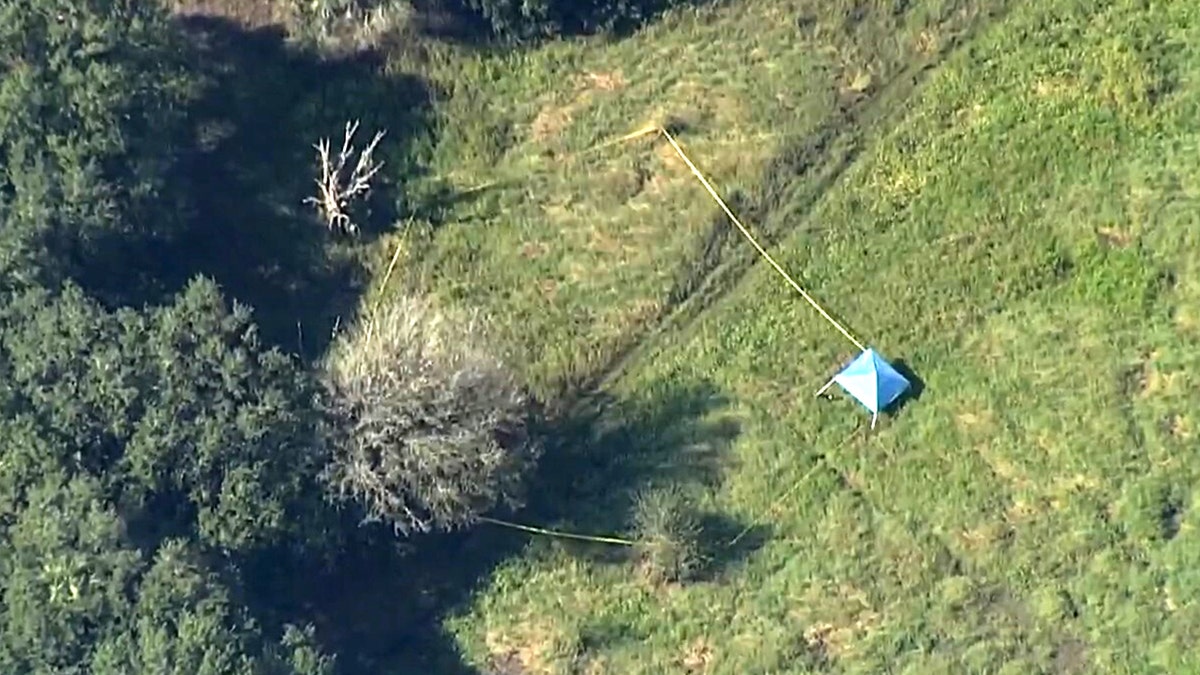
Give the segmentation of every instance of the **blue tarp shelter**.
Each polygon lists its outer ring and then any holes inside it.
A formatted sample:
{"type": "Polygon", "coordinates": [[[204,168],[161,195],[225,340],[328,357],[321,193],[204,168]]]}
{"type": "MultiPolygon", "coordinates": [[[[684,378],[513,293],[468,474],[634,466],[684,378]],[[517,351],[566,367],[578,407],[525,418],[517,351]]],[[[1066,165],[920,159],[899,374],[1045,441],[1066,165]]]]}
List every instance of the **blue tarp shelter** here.
{"type": "Polygon", "coordinates": [[[867,348],[836,375],[817,392],[818,397],[836,383],[873,413],[871,428],[875,426],[879,413],[903,394],[912,384],[892,367],[886,360],[873,349],[867,348]]]}

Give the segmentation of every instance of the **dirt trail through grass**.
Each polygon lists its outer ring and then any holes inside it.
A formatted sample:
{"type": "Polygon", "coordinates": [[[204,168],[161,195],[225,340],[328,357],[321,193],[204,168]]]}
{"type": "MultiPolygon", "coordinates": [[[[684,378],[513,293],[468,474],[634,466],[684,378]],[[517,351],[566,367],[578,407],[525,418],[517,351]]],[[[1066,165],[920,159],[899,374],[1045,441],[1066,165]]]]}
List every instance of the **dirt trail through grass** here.
{"type": "MultiPolygon", "coordinates": [[[[751,227],[762,245],[768,249],[796,230],[812,226],[807,219],[811,208],[841,178],[879,127],[905,103],[928,75],[956,50],[969,43],[971,37],[988,23],[1002,17],[1008,2],[969,4],[941,24],[931,27],[945,37],[936,51],[917,55],[869,93],[855,92],[845,97],[837,112],[807,137],[791,141],[766,165],[761,182],[750,195],[724,195],[740,218],[751,227]]],[[[679,265],[676,282],[667,295],[660,313],[614,351],[611,361],[598,368],[582,388],[586,392],[607,387],[663,333],[684,333],[705,312],[737,285],[760,259],[724,214],[718,213],[701,241],[700,251],[679,265]]],[[[802,269],[792,275],[803,280],[802,269]]],[[[703,173],[702,159],[694,159],[703,173]]]]}
{"type": "Polygon", "coordinates": [[[820,229],[801,215],[827,190],[933,69],[1010,4],[975,0],[939,0],[896,8],[783,0],[767,4],[736,3],[670,19],[616,45],[556,44],[534,54],[480,61],[441,77],[472,80],[474,87],[454,92],[443,112],[448,121],[431,169],[442,179],[454,181],[433,229],[407,239],[415,283],[448,300],[480,308],[498,318],[500,337],[539,391],[552,398],[566,391],[596,391],[613,382],[624,366],[664,334],[680,331],[741,279],[756,257],[663,141],[639,141],[598,152],[583,163],[563,158],[637,127],[646,120],[682,118],[681,145],[767,247],[796,229],[820,229]],[[454,191],[480,184],[492,186],[453,197],[454,191]]]}

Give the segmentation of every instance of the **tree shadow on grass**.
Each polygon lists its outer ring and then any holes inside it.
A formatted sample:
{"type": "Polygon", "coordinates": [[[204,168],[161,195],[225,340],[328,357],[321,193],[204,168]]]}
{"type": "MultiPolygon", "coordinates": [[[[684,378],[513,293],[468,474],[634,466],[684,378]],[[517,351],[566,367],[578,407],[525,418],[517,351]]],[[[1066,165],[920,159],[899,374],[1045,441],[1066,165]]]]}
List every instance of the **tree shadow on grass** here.
{"type": "Polygon", "coordinates": [[[706,558],[704,568],[698,576],[699,581],[717,581],[735,571],[740,564],[769,541],[775,528],[768,522],[754,523],[744,523],[722,513],[709,512],[701,515],[700,521],[708,546],[703,552],[706,558]]]}
{"type": "Polygon", "coordinates": [[[280,32],[266,29],[250,33],[225,20],[193,17],[186,24],[196,42],[200,60],[214,84],[197,111],[197,126],[225,130],[209,147],[196,152],[187,168],[200,199],[195,227],[180,243],[194,262],[191,272],[213,274],[230,293],[256,307],[257,320],[272,342],[315,355],[323,352],[337,318],[353,311],[366,275],[346,249],[331,242],[331,234],[303,201],[315,192],[316,161],[312,143],[328,137],[336,152],[346,121],[359,120],[361,125],[355,146],[361,149],[377,130],[388,130],[379,151],[388,168],[373,182],[371,199],[354,215],[366,242],[395,223],[396,185],[386,177],[408,175],[416,164],[415,147],[428,129],[431,93],[417,77],[384,75],[381,60],[366,53],[333,61],[289,47],[280,32]]]}
{"type": "Polygon", "coordinates": [[[547,0],[531,3],[526,0],[482,0],[482,4],[489,7],[487,16],[471,6],[481,0],[412,0],[418,19],[418,31],[424,37],[484,48],[511,48],[515,46],[532,46],[549,39],[605,35],[618,39],[627,37],[639,29],[661,18],[664,13],[675,8],[696,8],[711,4],[713,0],[547,0]]]}
{"type": "Polygon", "coordinates": [[[714,414],[728,403],[712,384],[702,383],[669,384],[661,394],[634,399],[618,399],[603,391],[576,398],[573,403],[547,415],[541,434],[547,446],[534,484],[539,486],[527,511],[562,525],[591,530],[622,530],[628,525],[630,504],[635,493],[649,483],[689,483],[718,487],[730,444],[741,430],[735,419],[714,414]]]}
{"type": "Polygon", "coordinates": [[[307,357],[323,354],[339,316],[348,322],[367,278],[357,255],[365,245],[396,223],[399,187],[393,177],[412,175],[429,132],[431,93],[418,77],[385,74],[381,59],[366,53],[333,60],[290,45],[279,28],[249,29],[217,17],[191,16],[179,19],[191,49],[190,60],[205,86],[189,113],[193,134],[170,178],[187,212],[184,227],[156,245],[152,256],[136,265],[138,275],[155,280],[150,290],[129,298],[130,283],[118,277],[103,278],[98,294],[130,305],[159,301],[197,275],[212,277],[231,296],[254,308],[255,321],[268,343],[307,357]],[[352,213],[361,231],[357,242],[330,232],[305,198],[316,193],[317,162],[313,143],[329,137],[335,157],[342,140],[344,125],[353,119],[362,122],[353,146],[363,148],[378,129],[388,131],[376,154],[387,166],[372,182],[372,192],[352,213]]]}
{"type": "MultiPolygon", "coordinates": [[[[292,622],[312,621],[326,650],[338,654],[342,672],[352,675],[400,672],[418,672],[445,675],[479,673],[466,664],[451,639],[440,630],[445,619],[463,610],[497,566],[519,555],[530,541],[529,534],[483,522],[466,531],[399,538],[384,526],[355,527],[354,514],[346,513],[345,527],[353,533],[332,564],[322,566],[314,560],[264,561],[254,576],[273,604],[273,614],[288,613],[292,622]]],[[[539,432],[548,449],[530,485],[528,507],[515,514],[495,514],[518,522],[575,532],[626,536],[635,493],[644,486],[668,483],[692,487],[716,486],[739,425],[719,412],[725,401],[711,384],[702,383],[665,385],[645,397],[625,400],[595,393],[547,417],[539,432]]],[[[763,543],[767,534],[763,528],[750,528],[733,547],[727,543],[748,528],[721,514],[701,513],[714,564],[700,580],[716,580],[722,566],[737,561],[763,543]]],[[[569,551],[599,562],[629,563],[628,548],[564,542],[569,551]]]]}
{"type": "MultiPolygon", "coordinates": [[[[524,516],[566,531],[630,537],[638,495],[644,490],[677,485],[687,492],[716,490],[732,460],[728,451],[741,430],[738,421],[722,411],[728,401],[711,382],[660,381],[651,385],[646,396],[619,400],[606,393],[593,393],[576,399],[574,404],[548,417],[544,433],[547,448],[533,485],[537,486],[524,516]]],[[[721,513],[695,513],[701,524],[701,549],[708,562],[703,578],[713,578],[726,566],[749,554],[764,542],[768,531],[738,523],[721,513]],[[739,532],[744,533],[737,543],[729,545],[739,532]]],[[[597,560],[628,561],[631,550],[581,543],[565,544],[572,552],[597,560]]]]}
{"type": "Polygon", "coordinates": [[[441,227],[452,219],[458,226],[480,219],[477,217],[465,217],[456,210],[484,198],[492,191],[514,185],[516,181],[495,181],[467,188],[457,188],[445,180],[428,180],[422,184],[420,188],[405,195],[404,200],[400,207],[402,217],[409,217],[423,222],[434,228],[441,227]]]}

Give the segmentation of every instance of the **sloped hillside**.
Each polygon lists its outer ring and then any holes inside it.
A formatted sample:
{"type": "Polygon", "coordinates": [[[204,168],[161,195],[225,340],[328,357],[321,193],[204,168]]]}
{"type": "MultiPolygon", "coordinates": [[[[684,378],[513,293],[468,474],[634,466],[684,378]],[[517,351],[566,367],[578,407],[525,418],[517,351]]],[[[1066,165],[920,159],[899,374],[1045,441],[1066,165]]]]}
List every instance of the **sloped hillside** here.
{"type": "Polygon", "coordinates": [[[1196,188],[1200,10],[1179,2],[829,3],[771,0],[678,12],[622,41],[557,43],[532,51],[440,65],[454,89],[439,113],[446,119],[427,184],[468,191],[404,235],[411,281],[448,301],[487,309],[514,358],[545,393],[566,382],[602,382],[602,406],[562,425],[538,498],[522,518],[592,534],[628,530],[635,490],[672,484],[689,494],[704,516],[710,571],[690,584],[655,584],[607,547],[536,538],[490,576],[447,626],[480,669],[526,673],[1187,672],[1196,668],[1195,635],[1195,462],[1200,289],[1196,188]],[[812,394],[855,350],[753,256],[664,143],[646,140],[574,154],[650,122],[672,123],[684,147],[791,271],[868,342],[905,364],[920,382],[920,395],[868,433],[865,413],[845,397],[817,400],[812,394]]]}

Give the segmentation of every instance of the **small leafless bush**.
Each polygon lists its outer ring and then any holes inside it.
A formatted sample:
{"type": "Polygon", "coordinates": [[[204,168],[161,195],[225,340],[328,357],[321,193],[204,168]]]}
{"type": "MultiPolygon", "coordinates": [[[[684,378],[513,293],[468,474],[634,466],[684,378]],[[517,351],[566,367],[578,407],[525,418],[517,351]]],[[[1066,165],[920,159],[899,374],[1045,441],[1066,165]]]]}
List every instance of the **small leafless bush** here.
{"type": "Polygon", "coordinates": [[[314,180],[318,189],[317,194],[305,199],[305,203],[313,205],[331,230],[355,234],[359,231],[349,214],[351,200],[367,195],[371,188],[370,181],[385,164],[374,160],[373,154],[378,144],[385,135],[386,131],[377,132],[371,141],[362,151],[358,153],[351,143],[360,123],[355,121],[346,123],[342,145],[336,157],[331,157],[329,139],[323,139],[313,146],[316,150],[320,176],[314,180]],[[356,153],[357,157],[350,169],[350,162],[356,153]]]}
{"type": "Polygon", "coordinates": [[[421,298],[408,297],[390,303],[367,323],[340,337],[326,365],[328,404],[332,419],[334,458],[325,476],[336,497],[354,499],[365,508],[369,519],[388,522],[403,534],[451,529],[471,523],[479,515],[501,504],[518,505],[524,478],[539,454],[527,431],[529,401],[510,370],[484,350],[482,327],[475,319],[449,317],[421,298]]]}

